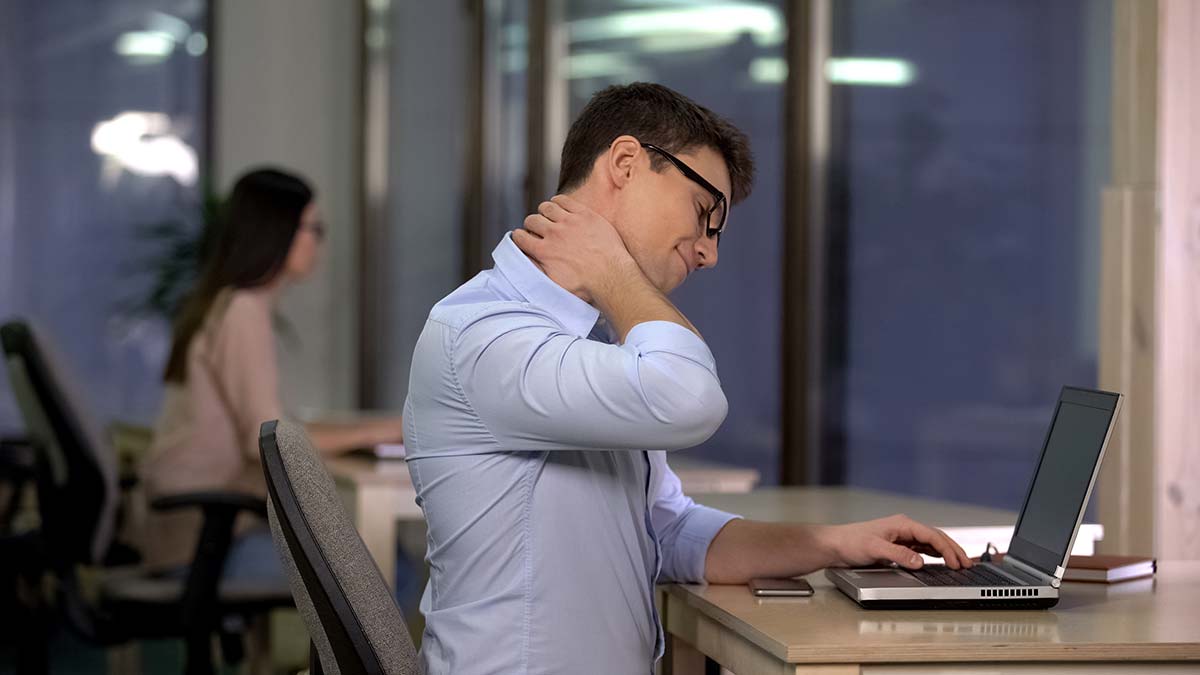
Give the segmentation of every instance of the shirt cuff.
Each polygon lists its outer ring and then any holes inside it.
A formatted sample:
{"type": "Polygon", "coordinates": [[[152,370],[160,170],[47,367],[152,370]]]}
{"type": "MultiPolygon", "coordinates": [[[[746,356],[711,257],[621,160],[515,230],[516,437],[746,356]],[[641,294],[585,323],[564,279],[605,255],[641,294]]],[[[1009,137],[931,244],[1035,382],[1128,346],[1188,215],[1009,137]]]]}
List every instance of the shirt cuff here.
{"type": "Polygon", "coordinates": [[[657,352],[666,352],[688,358],[716,375],[716,366],[715,359],[706,343],[692,331],[677,323],[659,320],[640,323],[634,326],[628,333],[622,346],[639,354],[647,354],[657,352]]]}
{"type": "Polygon", "coordinates": [[[705,580],[705,566],[707,553],[712,540],[726,524],[732,520],[742,517],[701,505],[694,505],[687,513],[683,524],[675,540],[673,555],[676,569],[669,570],[669,575],[672,581],[687,583],[701,582],[705,580]]]}

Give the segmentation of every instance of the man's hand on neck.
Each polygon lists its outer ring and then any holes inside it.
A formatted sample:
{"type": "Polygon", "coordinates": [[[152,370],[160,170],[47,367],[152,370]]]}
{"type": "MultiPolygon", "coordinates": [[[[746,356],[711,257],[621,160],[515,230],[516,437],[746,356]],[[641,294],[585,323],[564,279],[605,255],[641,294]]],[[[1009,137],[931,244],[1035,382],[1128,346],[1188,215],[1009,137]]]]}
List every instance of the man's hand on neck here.
{"type": "Polygon", "coordinates": [[[667,321],[679,324],[699,335],[697,330],[651,282],[626,248],[618,232],[606,219],[573,197],[559,195],[539,205],[538,212],[527,217],[524,228],[513,232],[513,241],[554,282],[600,310],[622,343],[633,326],[648,321],[667,321]]]}

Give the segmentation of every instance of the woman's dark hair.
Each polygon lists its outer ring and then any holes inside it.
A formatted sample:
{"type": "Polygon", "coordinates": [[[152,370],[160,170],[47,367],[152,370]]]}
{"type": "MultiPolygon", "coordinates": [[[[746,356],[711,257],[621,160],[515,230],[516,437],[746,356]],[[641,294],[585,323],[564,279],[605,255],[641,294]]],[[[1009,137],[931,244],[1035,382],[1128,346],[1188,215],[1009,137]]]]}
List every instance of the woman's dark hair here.
{"type": "MultiPolygon", "coordinates": [[[[738,204],[750,194],[754,180],[755,168],[747,137],[731,123],[685,96],[659,84],[636,82],[631,84],[610,86],[594,94],[570,128],[562,150],[558,193],[566,192],[581,186],[591,174],[595,160],[619,136],[627,134],[676,154],[708,146],[721,154],[727,166],[731,181],[731,203],[738,204]]],[[[651,154],[651,166],[657,171],[666,170],[669,166],[664,158],[651,154]]]]}
{"type": "Polygon", "coordinates": [[[172,345],[164,375],[164,381],[182,383],[187,378],[187,354],[192,339],[200,329],[217,295],[226,287],[241,289],[258,287],[271,282],[282,269],[300,224],[302,212],[315,196],[311,187],[299,177],[277,169],[265,168],[247,172],[239,178],[214,225],[216,230],[207,234],[212,238],[207,243],[200,275],[174,321],[172,345]]]}

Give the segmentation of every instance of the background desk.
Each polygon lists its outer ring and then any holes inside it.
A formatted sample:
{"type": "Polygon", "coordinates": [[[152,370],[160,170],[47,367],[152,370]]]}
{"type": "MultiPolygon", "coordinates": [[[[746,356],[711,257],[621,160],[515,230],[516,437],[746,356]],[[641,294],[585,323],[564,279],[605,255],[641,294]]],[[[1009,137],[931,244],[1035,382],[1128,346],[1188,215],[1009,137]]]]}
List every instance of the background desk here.
{"type": "Polygon", "coordinates": [[[1059,604],[1053,610],[939,611],[863,610],[837,590],[820,572],[807,577],[817,591],[812,598],[754,598],[744,586],[671,586],[660,589],[664,625],[670,646],[663,675],[703,675],[705,654],[738,675],[782,674],[845,675],[1034,672],[1103,673],[1200,673],[1200,562],[1163,562],[1155,578],[1112,585],[1064,583],[1059,604]]]}

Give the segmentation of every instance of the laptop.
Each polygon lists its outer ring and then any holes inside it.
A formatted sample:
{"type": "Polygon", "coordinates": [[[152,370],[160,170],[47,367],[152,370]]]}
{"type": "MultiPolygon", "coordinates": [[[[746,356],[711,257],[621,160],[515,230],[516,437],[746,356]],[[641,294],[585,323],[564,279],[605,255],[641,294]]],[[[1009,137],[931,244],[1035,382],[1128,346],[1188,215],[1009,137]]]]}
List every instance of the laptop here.
{"type": "Polygon", "coordinates": [[[1006,556],[999,563],[978,563],[970,569],[952,570],[944,565],[927,565],[916,572],[896,567],[828,569],[825,574],[839,589],[864,608],[900,609],[1009,608],[1050,608],[1058,602],[1061,581],[1123,399],[1121,394],[1064,386],[1061,393],[1006,556]]]}

